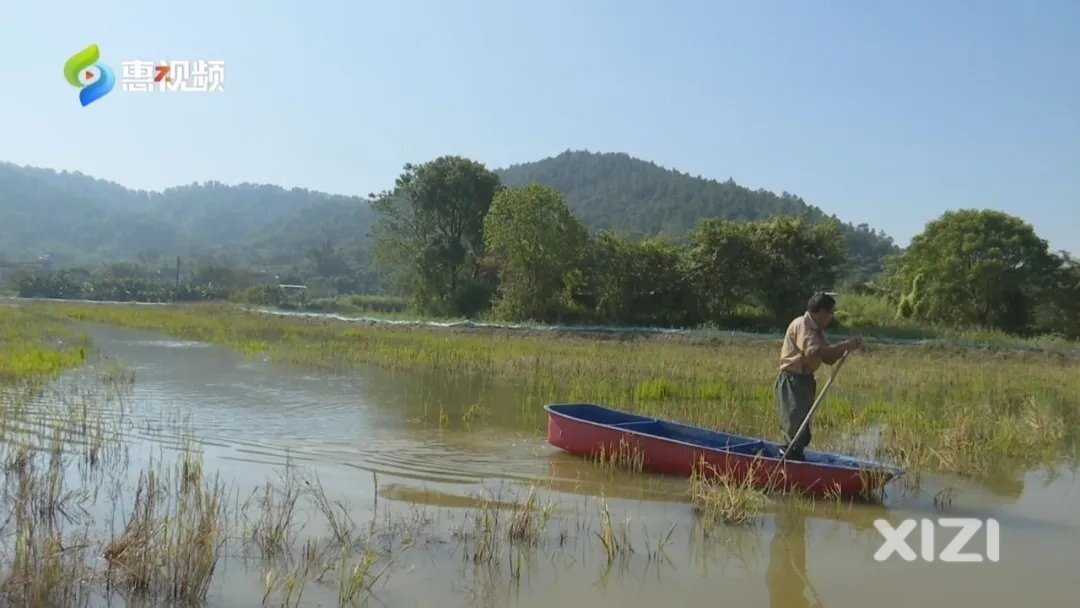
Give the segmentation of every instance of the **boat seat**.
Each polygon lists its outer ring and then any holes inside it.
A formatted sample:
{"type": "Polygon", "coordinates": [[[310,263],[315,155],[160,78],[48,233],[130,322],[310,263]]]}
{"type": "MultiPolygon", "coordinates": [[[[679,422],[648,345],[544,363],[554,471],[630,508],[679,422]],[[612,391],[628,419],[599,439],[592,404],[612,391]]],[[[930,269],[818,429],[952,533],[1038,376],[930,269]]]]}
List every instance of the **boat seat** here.
{"type": "Polygon", "coordinates": [[[765,442],[761,440],[732,444],[725,447],[727,450],[744,454],[752,455],[761,452],[765,446],[765,442]]]}
{"type": "Polygon", "coordinates": [[[658,421],[654,420],[638,420],[634,421],[631,421],[613,424],[611,426],[623,428],[638,425],[645,425],[654,424],[658,421]]]}

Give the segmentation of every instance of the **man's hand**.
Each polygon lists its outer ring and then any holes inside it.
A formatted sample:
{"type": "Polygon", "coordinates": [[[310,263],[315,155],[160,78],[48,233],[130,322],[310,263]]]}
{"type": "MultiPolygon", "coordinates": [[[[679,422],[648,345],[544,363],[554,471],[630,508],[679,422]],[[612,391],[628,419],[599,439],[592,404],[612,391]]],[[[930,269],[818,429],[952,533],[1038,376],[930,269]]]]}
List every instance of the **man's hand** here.
{"type": "Polygon", "coordinates": [[[861,347],[862,343],[862,339],[861,335],[855,335],[844,342],[845,346],[846,344],[845,350],[849,351],[853,351],[857,350],[861,347]]]}

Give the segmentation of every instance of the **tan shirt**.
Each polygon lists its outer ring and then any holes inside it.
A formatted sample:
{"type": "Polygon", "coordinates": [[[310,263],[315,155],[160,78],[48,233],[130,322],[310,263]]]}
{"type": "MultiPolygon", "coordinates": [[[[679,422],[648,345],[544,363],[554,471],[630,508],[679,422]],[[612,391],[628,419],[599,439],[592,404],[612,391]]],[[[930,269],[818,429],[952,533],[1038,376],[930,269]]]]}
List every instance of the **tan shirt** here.
{"type": "Polygon", "coordinates": [[[822,329],[818,327],[808,312],[801,316],[794,319],[787,328],[782,345],[780,359],[780,370],[786,370],[796,373],[813,374],[822,364],[822,351],[829,346],[822,329]]]}

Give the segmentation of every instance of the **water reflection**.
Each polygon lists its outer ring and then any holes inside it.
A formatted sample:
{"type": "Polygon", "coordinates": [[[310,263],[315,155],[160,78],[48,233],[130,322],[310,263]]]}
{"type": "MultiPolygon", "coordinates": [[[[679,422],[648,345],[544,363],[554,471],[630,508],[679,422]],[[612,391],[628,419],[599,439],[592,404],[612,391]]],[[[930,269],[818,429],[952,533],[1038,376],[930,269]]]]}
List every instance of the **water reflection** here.
{"type": "Polygon", "coordinates": [[[790,509],[777,514],[775,520],[777,525],[769,549],[769,563],[766,575],[766,580],[771,608],[822,608],[822,604],[816,590],[807,577],[806,560],[806,516],[790,509]]]}

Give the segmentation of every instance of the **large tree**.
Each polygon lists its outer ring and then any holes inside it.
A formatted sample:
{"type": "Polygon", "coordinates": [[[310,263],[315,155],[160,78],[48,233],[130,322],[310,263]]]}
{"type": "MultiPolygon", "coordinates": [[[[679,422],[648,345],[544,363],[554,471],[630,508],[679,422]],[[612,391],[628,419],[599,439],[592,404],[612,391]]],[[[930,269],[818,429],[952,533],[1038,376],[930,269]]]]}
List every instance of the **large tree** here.
{"type": "Polygon", "coordinates": [[[483,283],[480,262],[484,249],[483,221],[500,184],[498,176],[480,163],[460,156],[444,156],[420,165],[407,164],[404,171],[396,181],[394,190],[379,196],[374,204],[381,217],[374,230],[376,241],[376,261],[394,280],[397,287],[411,297],[421,310],[446,314],[472,314],[487,304],[490,286],[483,283]]]}
{"type": "Polygon", "coordinates": [[[805,309],[805,304],[813,293],[834,288],[846,258],[847,248],[838,222],[826,221],[813,225],[800,217],[781,217],[752,223],[747,226],[753,246],[748,251],[748,255],[761,256],[757,270],[760,283],[758,290],[760,300],[777,322],[785,322],[805,309]]]}
{"type": "Polygon", "coordinates": [[[895,290],[903,294],[900,311],[902,315],[954,326],[978,326],[1016,331],[1031,327],[1037,298],[1052,295],[1061,260],[1049,252],[1047,242],[1039,238],[1031,226],[1015,216],[992,210],[961,210],[948,212],[927,224],[923,232],[913,238],[909,247],[890,266],[890,280],[895,290]]]}
{"type": "Polygon", "coordinates": [[[749,224],[709,217],[700,221],[696,229],[690,233],[688,238],[689,278],[700,298],[704,314],[709,320],[718,322],[730,317],[738,305],[752,302],[760,293],[767,259],[764,250],[755,245],[753,233],[749,224]]]}
{"type": "Polygon", "coordinates": [[[498,269],[499,288],[494,307],[497,316],[509,319],[544,321],[554,320],[572,306],[572,289],[581,283],[580,267],[588,239],[588,230],[571,212],[563,196],[553,188],[535,184],[505,189],[496,194],[484,224],[487,248],[498,269]]]}

